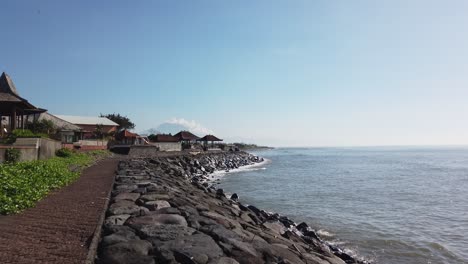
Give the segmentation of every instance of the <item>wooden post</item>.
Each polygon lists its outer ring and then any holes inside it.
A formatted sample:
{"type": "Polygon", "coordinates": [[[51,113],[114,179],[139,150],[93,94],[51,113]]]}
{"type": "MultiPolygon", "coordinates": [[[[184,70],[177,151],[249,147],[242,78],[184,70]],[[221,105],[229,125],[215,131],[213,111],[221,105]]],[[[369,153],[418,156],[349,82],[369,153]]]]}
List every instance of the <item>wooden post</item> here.
{"type": "Polygon", "coordinates": [[[16,130],[16,122],[17,118],[16,111],[16,106],[13,106],[12,110],[11,121],[11,129],[10,134],[15,128],[16,130]]]}

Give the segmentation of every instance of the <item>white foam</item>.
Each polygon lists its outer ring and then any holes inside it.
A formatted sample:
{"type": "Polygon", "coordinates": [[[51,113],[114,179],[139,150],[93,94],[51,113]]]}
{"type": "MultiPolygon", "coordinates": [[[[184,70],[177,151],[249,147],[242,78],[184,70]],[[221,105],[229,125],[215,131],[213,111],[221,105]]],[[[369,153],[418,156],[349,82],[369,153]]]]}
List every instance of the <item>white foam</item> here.
{"type": "Polygon", "coordinates": [[[265,159],[262,162],[256,163],[249,165],[243,166],[236,169],[232,169],[228,171],[216,171],[208,175],[208,179],[207,181],[212,183],[217,180],[221,179],[223,177],[228,174],[243,172],[247,171],[266,170],[266,169],[265,165],[271,162],[271,160],[263,158],[265,159]]]}
{"type": "Polygon", "coordinates": [[[325,230],[321,229],[317,231],[317,234],[324,237],[332,237],[335,235],[325,230]]]}

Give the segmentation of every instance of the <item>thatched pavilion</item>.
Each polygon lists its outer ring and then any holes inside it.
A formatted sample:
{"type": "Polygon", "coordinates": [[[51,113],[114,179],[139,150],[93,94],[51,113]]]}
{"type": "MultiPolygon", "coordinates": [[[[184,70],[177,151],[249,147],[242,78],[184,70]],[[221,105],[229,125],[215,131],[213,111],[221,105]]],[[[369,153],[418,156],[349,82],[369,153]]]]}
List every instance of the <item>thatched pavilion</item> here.
{"type": "Polygon", "coordinates": [[[199,139],[196,141],[203,142],[205,147],[207,147],[209,142],[211,142],[211,147],[214,147],[214,142],[219,142],[224,140],[220,139],[213,135],[207,135],[199,139]]]}
{"type": "Polygon", "coordinates": [[[180,131],[180,132],[174,135],[181,143],[182,141],[182,148],[185,149],[189,149],[193,146],[192,145],[191,143],[196,141],[199,137],[195,135],[188,131],[180,131]]]}
{"type": "Polygon", "coordinates": [[[4,72],[0,77],[0,118],[2,126],[2,135],[5,130],[9,133],[13,130],[19,128],[24,128],[28,121],[32,121],[38,118],[39,114],[47,111],[47,110],[36,107],[30,103],[24,98],[20,97],[13,82],[9,76],[4,72]],[[7,121],[5,125],[3,121],[7,121]]]}

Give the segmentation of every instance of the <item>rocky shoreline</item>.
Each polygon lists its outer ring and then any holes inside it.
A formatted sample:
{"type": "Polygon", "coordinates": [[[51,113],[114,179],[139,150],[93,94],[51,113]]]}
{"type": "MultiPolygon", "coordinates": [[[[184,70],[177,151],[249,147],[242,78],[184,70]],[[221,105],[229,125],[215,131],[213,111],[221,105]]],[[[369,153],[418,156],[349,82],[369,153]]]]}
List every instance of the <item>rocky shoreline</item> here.
{"type": "Polygon", "coordinates": [[[206,264],[263,263],[331,264],[348,263],[367,263],[353,258],[338,248],[325,243],[306,223],[297,224],[286,216],[267,212],[250,205],[244,205],[238,201],[238,195],[234,194],[228,198],[222,189],[217,189],[209,183],[209,174],[220,170],[225,171],[261,162],[263,159],[244,152],[220,152],[195,155],[186,154],[163,157],[135,158],[121,161],[118,166],[112,197],[103,226],[96,263],[102,264],[137,263],[181,263],[185,264],[200,263],[206,264]]]}

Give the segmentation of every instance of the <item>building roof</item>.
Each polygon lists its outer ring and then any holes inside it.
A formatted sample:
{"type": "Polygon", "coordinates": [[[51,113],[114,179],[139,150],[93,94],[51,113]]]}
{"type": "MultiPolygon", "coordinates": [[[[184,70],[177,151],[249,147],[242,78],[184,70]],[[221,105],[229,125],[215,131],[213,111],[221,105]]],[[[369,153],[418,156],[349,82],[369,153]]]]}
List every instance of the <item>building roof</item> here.
{"type": "Polygon", "coordinates": [[[181,141],[195,140],[199,139],[199,137],[195,135],[188,131],[180,131],[180,132],[174,135],[174,137],[178,138],[181,141]]]}
{"type": "Polygon", "coordinates": [[[100,117],[80,116],[60,115],[56,115],[56,117],[76,125],[97,125],[114,126],[118,126],[118,124],[105,117],[100,117]]]}
{"type": "Polygon", "coordinates": [[[0,77],[0,92],[3,93],[8,93],[14,95],[19,98],[22,99],[19,95],[13,82],[11,78],[5,72],[4,71],[0,77]]]}
{"type": "Polygon", "coordinates": [[[222,141],[224,140],[220,139],[213,135],[207,135],[197,140],[198,141],[222,141]]]}
{"type": "Polygon", "coordinates": [[[13,108],[14,107],[21,109],[24,114],[30,114],[41,113],[47,111],[44,109],[38,108],[30,103],[24,98],[20,97],[14,84],[11,78],[10,78],[4,71],[0,77],[0,102],[3,102],[0,106],[0,114],[5,115],[10,115],[13,108]]]}
{"type": "Polygon", "coordinates": [[[179,139],[176,137],[171,135],[163,134],[156,134],[153,140],[155,142],[179,142],[179,139]]]}
{"type": "Polygon", "coordinates": [[[117,133],[115,137],[118,138],[135,138],[139,137],[139,135],[135,133],[133,133],[129,131],[126,129],[123,130],[117,133]]]}
{"type": "Polygon", "coordinates": [[[48,120],[53,122],[55,126],[61,130],[80,131],[81,129],[80,127],[76,125],[59,118],[49,113],[46,112],[41,114],[40,115],[38,119],[39,120],[48,120]]]}

